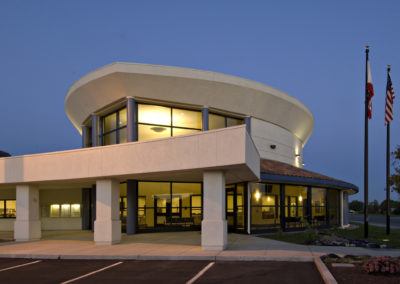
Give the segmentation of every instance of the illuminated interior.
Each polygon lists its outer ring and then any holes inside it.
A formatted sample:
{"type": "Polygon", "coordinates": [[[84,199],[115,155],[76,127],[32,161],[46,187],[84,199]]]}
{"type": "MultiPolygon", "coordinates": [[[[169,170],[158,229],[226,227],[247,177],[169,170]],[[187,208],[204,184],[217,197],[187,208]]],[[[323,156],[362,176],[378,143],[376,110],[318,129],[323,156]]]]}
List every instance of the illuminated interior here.
{"type": "MultiPolygon", "coordinates": [[[[203,129],[202,120],[202,113],[198,110],[192,110],[156,105],[139,103],[137,106],[138,124],[137,122],[138,141],[143,141],[170,137],[177,136],[186,135],[198,132],[203,129]]],[[[123,143],[127,142],[127,114],[126,107],[102,117],[102,132],[100,135],[102,145],[109,145],[123,143]]],[[[209,113],[209,130],[228,127],[243,124],[243,119],[240,119],[213,113],[209,113]]]]}

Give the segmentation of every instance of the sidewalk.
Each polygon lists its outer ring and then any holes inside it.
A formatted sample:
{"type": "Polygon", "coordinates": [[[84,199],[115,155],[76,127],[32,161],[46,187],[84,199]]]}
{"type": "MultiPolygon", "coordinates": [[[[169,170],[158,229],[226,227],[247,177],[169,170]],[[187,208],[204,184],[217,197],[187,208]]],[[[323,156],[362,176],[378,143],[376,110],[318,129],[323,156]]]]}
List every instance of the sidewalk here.
{"type": "Polygon", "coordinates": [[[261,260],[298,261],[313,261],[314,257],[323,255],[328,253],[377,256],[379,255],[400,256],[400,250],[354,248],[356,247],[330,247],[298,245],[246,235],[232,234],[228,236],[229,244],[227,249],[221,252],[215,251],[203,251],[200,246],[200,232],[154,233],[141,234],[128,236],[124,234],[121,243],[112,246],[104,245],[94,245],[92,232],[83,231],[43,232],[43,239],[39,241],[18,243],[12,242],[0,243],[0,258],[49,258],[72,259],[131,259],[154,260],[261,260]]]}

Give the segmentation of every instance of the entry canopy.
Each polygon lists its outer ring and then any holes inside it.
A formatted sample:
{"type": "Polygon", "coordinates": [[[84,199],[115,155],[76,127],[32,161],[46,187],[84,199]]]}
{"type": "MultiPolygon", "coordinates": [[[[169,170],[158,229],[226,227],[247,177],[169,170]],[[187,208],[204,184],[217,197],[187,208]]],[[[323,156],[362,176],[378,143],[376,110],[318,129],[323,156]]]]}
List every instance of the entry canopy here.
{"type": "Polygon", "coordinates": [[[261,180],[267,182],[276,182],[289,184],[306,185],[340,189],[345,190],[349,190],[356,194],[359,190],[356,185],[343,181],[330,177],[317,173],[293,166],[282,162],[271,160],[265,159],[261,159],[260,167],[261,169],[261,180]]]}
{"type": "Polygon", "coordinates": [[[18,184],[34,183],[40,187],[73,184],[83,186],[91,185],[98,180],[111,178],[123,181],[130,179],[147,180],[202,181],[204,171],[224,171],[227,183],[233,183],[259,180],[260,172],[260,157],[254,144],[244,125],[230,127],[187,135],[148,141],[135,142],[65,151],[12,157],[0,158],[0,188],[6,188],[18,184]]]}

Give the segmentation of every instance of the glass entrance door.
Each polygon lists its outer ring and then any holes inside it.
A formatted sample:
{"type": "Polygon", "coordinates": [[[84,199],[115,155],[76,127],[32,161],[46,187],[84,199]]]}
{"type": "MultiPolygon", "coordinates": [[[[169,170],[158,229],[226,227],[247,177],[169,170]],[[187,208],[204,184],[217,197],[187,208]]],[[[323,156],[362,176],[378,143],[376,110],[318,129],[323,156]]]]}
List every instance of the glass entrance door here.
{"type": "Polygon", "coordinates": [[[181,200],[180,196],[173,196],[165,194],[155,196],[154,201],[154,215],[155,219],[154,222],[156,226],[160,226],[171,225],[173,222],[174,218],[177,218],[181,217],[181,200]]]}
{"type": "Polygon", "coordinates": [[[232,232],[235,231],[243,231],[245,226],[244,221],[245,217],[244,216],[244,184],[236,184],[234,185],[230,185],[226,187],[226,216],[228,227],[228,231],[232,232]]]}
{"type": "Polygon", "coordinates": [[[235,196],[235,188],[234,186],[232,187],[227,187],[226,190],[226,216],[228,227],[228,231],[232,231],[236,228],[237,218],[235,202],[236,201],[235,196]]]}

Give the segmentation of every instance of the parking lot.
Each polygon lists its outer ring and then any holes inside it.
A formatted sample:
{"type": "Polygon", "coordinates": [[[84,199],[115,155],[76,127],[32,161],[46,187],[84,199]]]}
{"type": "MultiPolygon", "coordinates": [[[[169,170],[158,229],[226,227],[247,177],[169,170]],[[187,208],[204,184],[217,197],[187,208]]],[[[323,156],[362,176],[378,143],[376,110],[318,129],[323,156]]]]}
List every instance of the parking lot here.
{"type": "Polygon", "coordinates": [[[163,261],[115,260],[44,260],[22,259],[0,259],[0,283],[117,283],[154,283],[158,282],[175,283],[242,283],[246,282],[257,283],[324,283],[312,262],[285,262],[251,261],[241,262],[237,261],[229,262],[221,261],[217,262],[203,261],[163,261]]]}

